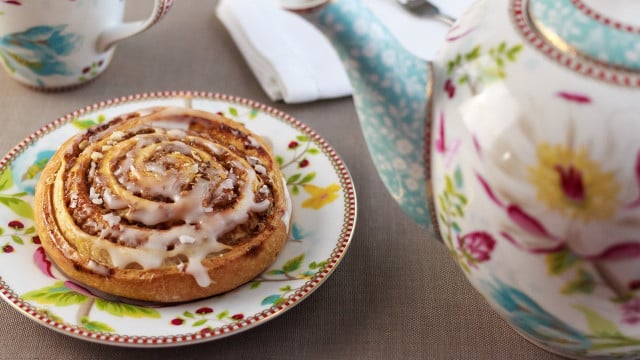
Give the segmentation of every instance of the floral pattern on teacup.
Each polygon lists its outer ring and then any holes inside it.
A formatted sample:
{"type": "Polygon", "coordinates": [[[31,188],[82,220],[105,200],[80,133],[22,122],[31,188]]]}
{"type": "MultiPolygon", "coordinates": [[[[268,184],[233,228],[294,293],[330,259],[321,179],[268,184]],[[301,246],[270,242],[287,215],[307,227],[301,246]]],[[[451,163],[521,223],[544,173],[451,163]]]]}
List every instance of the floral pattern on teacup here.
{"type": "Polygon", "coordinates": [[[7,34],[0,39],[0,56],[9,71],[18,73],[27,78],[57,75],[71,75],[72,71],[62,57],[71,54],[82,37],[76,33],[63,33],[67,25],[63,25],[49,26],[44,25],[32,27],[24,31],[7,34]]]}

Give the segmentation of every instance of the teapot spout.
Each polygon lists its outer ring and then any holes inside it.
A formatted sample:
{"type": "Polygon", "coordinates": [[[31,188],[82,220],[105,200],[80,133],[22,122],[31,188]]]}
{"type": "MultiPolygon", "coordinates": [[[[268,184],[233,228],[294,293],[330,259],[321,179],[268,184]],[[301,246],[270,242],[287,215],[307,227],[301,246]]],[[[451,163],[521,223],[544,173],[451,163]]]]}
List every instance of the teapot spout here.
{"type": "Polygon", "coordinates": [[[352,84],[354,101],[366,142],[377,170],[388,190],[404,211],[425,228],[432,229],[429,202],[430,185],[425,148],[429,143],[425,131],[428,127],[427,112],[431,71],[429,63],[406,50],[360,0],[280,0],[284,7],[299,14],[315,25],[331,42],[341,59],[352,84]]]}

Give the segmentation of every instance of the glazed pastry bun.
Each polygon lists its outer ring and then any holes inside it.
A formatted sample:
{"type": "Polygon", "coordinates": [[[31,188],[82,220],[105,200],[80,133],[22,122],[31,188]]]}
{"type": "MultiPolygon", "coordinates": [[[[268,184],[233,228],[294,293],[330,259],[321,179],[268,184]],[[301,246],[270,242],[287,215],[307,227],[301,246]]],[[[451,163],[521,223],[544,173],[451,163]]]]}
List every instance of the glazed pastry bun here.
{"type": "Polygon", "coordinates": [[[183,108],[157,107],[124,115],[90,129],[66,141],[48,163],[36,187],[34,208],[37,230],[46,253],[64,274],[83,285],[117,297],[163,303],[188,301],[229,291],[253,279],[273,263],[287,240],[291,213],[291,203],[284,179],[265,141],[237,122],[216,114],[183,108]]]}

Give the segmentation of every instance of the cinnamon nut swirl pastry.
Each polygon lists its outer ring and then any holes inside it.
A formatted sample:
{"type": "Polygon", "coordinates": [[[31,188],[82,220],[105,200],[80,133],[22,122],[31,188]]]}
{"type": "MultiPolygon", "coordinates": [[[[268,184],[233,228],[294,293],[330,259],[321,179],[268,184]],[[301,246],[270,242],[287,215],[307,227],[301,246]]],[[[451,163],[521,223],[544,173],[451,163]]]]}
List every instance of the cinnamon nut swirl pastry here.
{"type": "Polygon", "coordinates": [[[67,276],[87,286],[115,296],[154,302],[175,302],[192,300],[229,291],[251,280],[271,264],[283,246],[288,235],[291,207],[284,179],[264,140],[236,122],[215,114],[182,108],[160,107],[124,115],[93,128],[66,141],[48,163],[38,183],[35,196],[36,226],[46,253],[67,276]]]}

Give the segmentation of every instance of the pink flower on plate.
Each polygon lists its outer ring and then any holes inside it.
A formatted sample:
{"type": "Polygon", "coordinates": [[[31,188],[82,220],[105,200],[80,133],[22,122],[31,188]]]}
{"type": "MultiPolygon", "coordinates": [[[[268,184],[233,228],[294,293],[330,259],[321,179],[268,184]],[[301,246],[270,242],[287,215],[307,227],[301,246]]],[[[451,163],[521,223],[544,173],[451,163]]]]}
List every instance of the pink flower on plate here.
{"type": "Polygon", "coordinates": [[[458,237],[458,243],[461,250],[469,261],[472,264],[484,262],[490,260],[492,251],[493,251],[496,243],[495,239],[487,232],[477,231],[465,235],[461,237],[458,237]]]}

